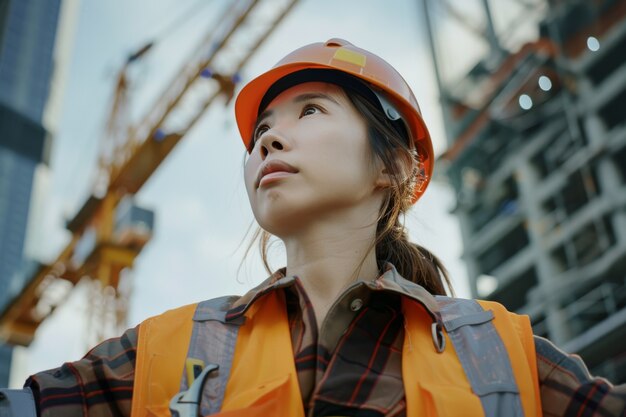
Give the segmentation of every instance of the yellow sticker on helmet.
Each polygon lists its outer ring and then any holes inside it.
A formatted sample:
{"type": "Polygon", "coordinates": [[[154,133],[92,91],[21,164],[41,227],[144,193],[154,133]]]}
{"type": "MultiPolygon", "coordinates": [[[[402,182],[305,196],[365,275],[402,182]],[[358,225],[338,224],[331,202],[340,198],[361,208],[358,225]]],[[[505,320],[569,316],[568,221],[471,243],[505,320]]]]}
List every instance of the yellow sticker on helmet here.
{"type": "Polygon", "coordinates": [[[345,48],[341,47],[334,53],[333,59],[344,61],[353,64],[357,65],[361,67],[364,67],[366,63],[366,56],[357,52],[352,51],[345,48]]]}

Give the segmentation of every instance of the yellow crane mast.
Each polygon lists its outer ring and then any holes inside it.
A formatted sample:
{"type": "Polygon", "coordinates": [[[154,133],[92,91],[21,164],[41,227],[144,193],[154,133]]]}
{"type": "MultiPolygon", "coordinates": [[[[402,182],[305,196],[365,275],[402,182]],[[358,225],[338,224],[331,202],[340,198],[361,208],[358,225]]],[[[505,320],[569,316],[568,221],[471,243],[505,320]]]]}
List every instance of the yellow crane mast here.
{"type": "Polygon", "coordinates": [[[120,72],[108,125],[109,135],[118,136],[104,144],[99,157],[97,178],[93,193],[67,225],[73,237],[55,260],[49,265],[38,264],[32,269],[19,292],[0,314],[0,340],[16,345],[28,346],[32,341],[37,328],[67,298],[67,294],[83,277],[95,283],[101,288],[98,302],[100,324],[96,324],[94,342],[116,334],[125,323],[125,300],[119,296],[120,275],[130,269],[143,247],[152,237],[152,212],[134,205],[133,197],[216,98],[222,95],[227,104],[233,96],[241,69],[278,24],[296,4],[298,0],[244,0],[232,2],[177,73],[143,119],[128,129],[120,121],[120,115],[126,107],[128,65],[151,48],[153,44],[148,44],[131,56],[120,72]]]}

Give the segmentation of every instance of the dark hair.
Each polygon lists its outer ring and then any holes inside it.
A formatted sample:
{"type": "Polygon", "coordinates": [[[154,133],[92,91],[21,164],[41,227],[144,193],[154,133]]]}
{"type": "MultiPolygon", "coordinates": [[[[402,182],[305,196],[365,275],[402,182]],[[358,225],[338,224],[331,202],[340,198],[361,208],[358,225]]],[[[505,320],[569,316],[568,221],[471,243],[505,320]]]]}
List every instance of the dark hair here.
{"type": "MultiPolygon", "coordinates": [[[[418,162],[418,155],[414,142],[407,137],[406,129],[400,128],[387,118],[379,106],[358,92],[351,89],[340,86],[350,101],[366,122],[369,141],[373,158],[379,157],[392,179],[392,183],[381,206],[377,220],[376,237],[369,249],[375,247],[378,271],[382,271],[384,262],[391,262],[403,277],[421,285],[431,294],[446,295],[446,286],[454,293],[447,271],[440,260],[425,248],[408,240],[407,232],[401,219],[411,207],[417,180],[418,162]]],[[[260,237],[259,248],[263,263],[268,273],[273,273],[268,263],[267,254],[271,234],[260,227],[255,231],[244,255],[245,259],[255,241],[260,237]]],[[[361,267],[366,258],[364,257],[357,268],[361,267]]]]}

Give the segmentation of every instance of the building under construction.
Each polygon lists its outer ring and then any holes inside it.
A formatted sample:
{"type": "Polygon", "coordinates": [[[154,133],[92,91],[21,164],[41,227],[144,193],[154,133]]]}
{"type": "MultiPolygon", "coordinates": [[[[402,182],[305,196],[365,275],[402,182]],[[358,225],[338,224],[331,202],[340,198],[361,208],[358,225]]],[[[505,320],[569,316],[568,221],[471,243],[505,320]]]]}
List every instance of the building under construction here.
{"type": "Polygon", "coordinates": [[[440,158],[446,177],[458,196],[454,212],[460,220],[472,296],[501,302],[513,311],[530,315],[535,333],[549,338],[564,349],[581,355],[593,374],[605,376],[615,383],[626,382],[626,271],[626,1],[616,0],[535,2],[535,7],[542,7],[534,38],[521,43],[513,50],[503,47],[487,1],[483,0],[484,39],[490,50],[456,82],[444,81],[436,42],[437,26],[431,16],[431,44],[439,80],[449,147],[440,158]]]}

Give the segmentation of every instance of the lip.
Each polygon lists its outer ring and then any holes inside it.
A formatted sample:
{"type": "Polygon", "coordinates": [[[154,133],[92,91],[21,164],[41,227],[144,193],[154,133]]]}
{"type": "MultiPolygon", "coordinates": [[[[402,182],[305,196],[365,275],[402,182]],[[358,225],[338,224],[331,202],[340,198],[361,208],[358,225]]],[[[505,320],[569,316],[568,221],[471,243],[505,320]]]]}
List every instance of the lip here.
{"type": "Polygon", "coordinates": [[[270,182],[270,180],[282,178],[290,174],[297,173],[298,171],[296,168],[289,164],[284,161],[275,159],[273,160],[267,161],[261,165],[257,176],[256,185],[257,189],[261,184],[262,179],[266,176],[273,174],[264,181],[263,180],[263,184],[270,182]]]}
{"type": "Polygon", "coordinates": [[[259,183],[259,188],[263,187],[265,185],[278,180],[294,174],[295,173],[291,173],[283,171],[277,171],[279,172],[274,172],[263,176],[259,183]]]}

